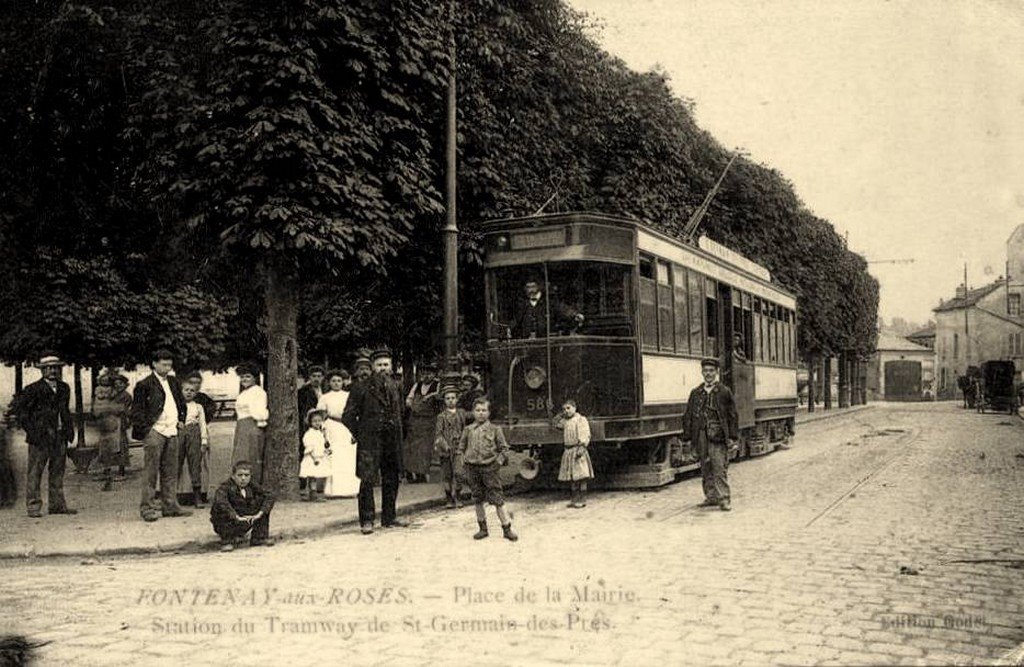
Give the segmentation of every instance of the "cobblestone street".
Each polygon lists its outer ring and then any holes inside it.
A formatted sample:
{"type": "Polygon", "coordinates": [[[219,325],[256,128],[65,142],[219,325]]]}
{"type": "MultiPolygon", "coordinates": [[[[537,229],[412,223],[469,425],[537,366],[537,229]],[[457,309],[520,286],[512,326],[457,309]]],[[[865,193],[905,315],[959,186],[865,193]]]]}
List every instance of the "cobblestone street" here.
{"type": "Polygon", "coordinates": [[[306,542],[287,541],[271,549],[130,559],[3,561],[0,629],[48,642],[39,652],[43,664],[306,664],[329,659],[356,664],[815,664],[969,664],[994,660],[1024,640],[1024,424],[1014,417],[964,411],[954,403],[887,406],[803,425],[792,448],[729,467],[734,510],[730,513],[700,508],[700,479],[692,476],[658,491],[593,494],[584,510],[566,509],[567,493],[511,499],[519,543],[505,542],[491,513],[491,538],[475,543],[473,510],[424,512],[412,529],[380,531],[367,538],[352,530],[306,542]]]}

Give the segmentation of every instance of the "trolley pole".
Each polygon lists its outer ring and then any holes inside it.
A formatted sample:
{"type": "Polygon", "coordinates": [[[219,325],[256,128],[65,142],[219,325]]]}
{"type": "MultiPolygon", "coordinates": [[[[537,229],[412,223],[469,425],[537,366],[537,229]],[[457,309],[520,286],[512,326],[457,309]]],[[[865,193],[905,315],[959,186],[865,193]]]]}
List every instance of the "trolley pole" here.
{"type": "Polygon", "coordinates": [[[456,143],[457,139],[456,114],[457,109],[456,84],[455,3],[453,0],[449,3],[450,21],[449,51],[450,55],[450,71],[448,76],[446,138],[446,221],[443,229],[444,255],[444,290],[443,313],[444,371],[451,374],[460,372],[458,357],[458,344],[459,340],[457,299],[458,293],[458,232],[456,212],[456,143]]]}

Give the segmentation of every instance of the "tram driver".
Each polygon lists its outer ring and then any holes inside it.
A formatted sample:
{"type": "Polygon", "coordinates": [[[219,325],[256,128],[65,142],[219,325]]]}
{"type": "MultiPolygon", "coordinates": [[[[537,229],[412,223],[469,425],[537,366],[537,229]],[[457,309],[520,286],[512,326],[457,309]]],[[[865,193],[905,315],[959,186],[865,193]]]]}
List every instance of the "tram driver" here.
{"type": "Polygon", "coordinates": [[[553,333],[574,333],[584,322],[584,314],[553,299],[549,303],[544,300],[544,292],[539,281],[530,278],[524,285],[525,298],[519,305],[511,334],[515,338],[528,338],[545,337],[548,333],[548,315],[549,311],[552,318],[550,330],[553,333]]]}

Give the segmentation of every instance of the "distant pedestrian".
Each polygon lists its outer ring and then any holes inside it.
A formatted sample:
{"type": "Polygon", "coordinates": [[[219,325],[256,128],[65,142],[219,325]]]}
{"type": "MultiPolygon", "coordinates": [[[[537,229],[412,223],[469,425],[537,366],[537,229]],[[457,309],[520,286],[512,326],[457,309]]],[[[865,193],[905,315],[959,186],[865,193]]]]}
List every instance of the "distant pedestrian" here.
{"type": "Polygon", "coordinates": [[[120,401],[115,393],[113,378],[105,374],[98,378],[93,400],[92,411],[96,419],[98,455],[98,461],[103,470],[103,485],[100,489],[105,492],[111,491],[114,478],[114,468],[123,464],[122,439],[126,406],[120,401]]]}
{"type": "Polygon", "coordinates": [[[163,349],[154,352],[151,357],[152,374],[143,379],[136,385],[131,409],[132,434],[134,439],[143,441],[144,457],[144,467],[140,513],[143,519],[148,522],[157,521],[161,513],[165,517],[191,516],[191,512],[180,507],[176,497],[179,429],[184,426],[186,415],[186,404],[179,380],[170,374],[174,362],[172,353],[163,349]],[[159,494],[159,512],[157,498],[159,494]]]}
{"type": "Polygon", "coordinates": [[[372,354],[373,375],[353,385],[342,420],[357,441],[357,475],[360,479],[358,501],[361,530],[362,534],[372,534],[375,515],[374,485],[377,478],[381,479],[382,510],[381,515],[381,527],[406,527],[410,525],[396,517],[396,505],[402,466],[402,422],[403,402],[400,390],[392,377],[391,352],[383,347],[372,354]]]}
{"type": "Polygon", "coordinates": [[[10,456],[10,429],[13,425],[13,413],[9,405],[3,412],[0,421],[0,508],[12,507],[16,503],[17,493],[16,478],[10,456]]]}
{"type": "Polygon", "coordinates": [[[120,439],[121,459],[118,465],[118,479],[124,480],[126,469],[130,464],[129,438],[128,434],[130,423],[130,413],[133,397],[128,390],[129,384],[129,379],[121,374],[112,375],[113,390],[112,400],[122,406],[121,417],[120,439]]]}
{"type": "Polygon", "coordinates": [[[588,450],[591,438],[591,432],[587,418],[578,413],[576,402],[570,398],[563,405],[563,416],[558,422],[563,430],[564,450],[558,476],[559,481],[571,483],[571,500],[568,506],[572,508],[582,508],[586,506],[587,480],[594,477],[593,465],[588,450]]]}
{"type": "Polygon", "coordinates": [[[436,417],[434,447],[440,465],[443,487],[447,500],[448,509],[461,507],[461,485],[464,474],[463,458],[457,451],[462,432],[466,425],[466,415],[458,406],[459,394],[458,387],[453,383],[442,385],[441,393],[444,403],[444,408],[436,417]]]}
{"type": "Polygon", "coordinates": [[[254,364],[244,363],[235,367],[241,389],[235,404],[237,418],[233,444],[232,462],[245,461],[250,462],[252,479],[258,483],[263,480],[263,472],[265,437],[265,430],[269,417],[267,394],[263,388],[258,384],[259,370],[254,364]]]}
{"type": "Polygon", "coordinates": [[[50,514],[76,514],[77,510],[67,507],[63,487],[68,445],[74,441],[74,429],[69,407],[70,387],[60,379],[64,363],[56,355],[47,354],[42,357],[38,365],[43,374],[43,378],[25,387],[17,403],[18,419],[25,431],[28,445],[28,459],[26,500],[28,516],[35,518],[41,517],[41,481],[44,467],[48,469],[48,506],[50,514]]]}
{"type": "Polygon", "coordinates": [[[738,416],[732,394],[718,379],[719,362],[714,358],[701,360],[701,369],[704,382],[691,391],[683,420],[684,438],[689,440],[696,449],[700,461],[705,499],[700,506],[719,506],[724,512],[731,509],[730,490],[727,479],[729,448],[738,440],[738,416]]]}
{"type": "Polygon", "coordinates": [[[183,393],[186,403],[186,416],[184,426],[181,430],[177,467],[179,503],[181,495],[188,495],[187,487],[184,483],[184,471],[187,462],[188,479],[191,484],[191,496],[185,501],[200,509],[204,503],[203,495],[208,485],[210,453],[210,438],[205,412],[196,399],[197,392],[194,384],[188,383],[183,386],[183,393]]]}
{"type": "Polygon", "coordinates": [[[307,412],[305,420],[306,428],[303,437],[303,455],[301,460],[299,476],[306,481],[307,495],[305,499],[311,502],[321,502],[325,499],[317,493],[322,493],[326,479],[329,475],[331,466],[327,441],[324,431],[325,411],[313,407],[307,412]]]}
{"type": "Polygon", "coordinates": [[[506,539],[516,541],[519,536],[512,530],[511,521],[504,508],[505,502],[499,472],[500,467],[507,465],[509,447],[501,428],[489,422],[489,401],[485,398],[477,398],[474,407],[474,422],[463,430],[456,452],[463,457],[466,480],[472,491],[479,531],[473,536],[476,540],[487,538],[489,534],[484,504],[485,500],[494,506],[506,539]]]}
{"type": "Polygon", "coordinates": [[[406,406],[408,413],[408,428],[405,434],[403,463],[409,482],[426,482],[432,463],[434,447],[434,429],[438,408],[438,383],[436,377],[436,365],[424,363],[419,370],[418,380],[411,388],[406,398],[406,406]]]}
{"type": "Polygon", "coordinates": [[[273,495],[261,488],[259,484],[252,481],[252,463],[245,461],[238,461],[233,464],[231,478],[221,484],[215,493],[211,508],[210,519],[215,531],[221,540],[221,551],[231,551],[248,535],[250,546],[273,546],[274,542],[269,535],[270,516],[274,503],[273,495]]]}
{"type": "Polygon", "coordinates": [[[357,449],[351,433],[341,420],[351,393],[344,386],[350,375],[344,370],[332,370],[327,374],[328,390],[322,394],[315,408],[324,412],[325,418],[323,429],[330,455],[325,485],[319,491],[330,497],[352,497],[358,494],[360,482],[356,474],[357,449]]]}

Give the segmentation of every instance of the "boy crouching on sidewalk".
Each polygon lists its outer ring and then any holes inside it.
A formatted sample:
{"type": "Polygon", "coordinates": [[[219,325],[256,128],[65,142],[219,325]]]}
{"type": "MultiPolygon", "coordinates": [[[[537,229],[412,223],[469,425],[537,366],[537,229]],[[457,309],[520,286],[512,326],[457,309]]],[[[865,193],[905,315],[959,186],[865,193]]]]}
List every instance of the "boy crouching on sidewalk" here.
{"type": "Polygon", "coordinates": [[[221,539],[221,551],[232,551],[237,543],[242,541],[251,531],[250,546],[271,546],[275,543],[269,536],[269,517],[274,504],[274,497],[251,481],[252,464],[247,461],[239,461],[234,464],[231,478],[221,484],[216,491],[212,505],[210,519],[216,533],[221,539]]]}
{"type": "Polygon", "coordinates": [[[471,488],[479,527],[474,539],[483,539],[489,536],[484,505],[485,500],[494,505],[506,539],[514,542],[519,538],[512,529],[511,522],[504,508],[505,502],[499,475],[499,467],[507,464],[509,447],[501,428],[489,422],[489,402],[485,397],[474,400],[473,409],[474,423],[465,427],[460,437],[456,454],[463,456],[465,480],[471,488]]]}

